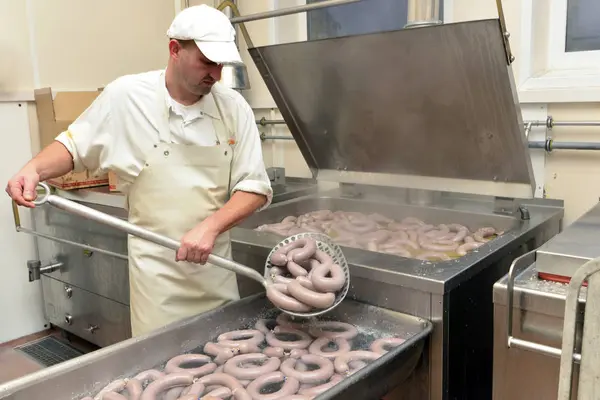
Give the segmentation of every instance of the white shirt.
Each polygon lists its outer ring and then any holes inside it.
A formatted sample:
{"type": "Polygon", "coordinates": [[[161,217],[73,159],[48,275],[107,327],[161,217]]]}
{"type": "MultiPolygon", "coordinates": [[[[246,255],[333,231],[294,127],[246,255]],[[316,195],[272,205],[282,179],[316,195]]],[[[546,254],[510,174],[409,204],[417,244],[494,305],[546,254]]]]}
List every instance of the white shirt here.
{"type": "MultiPolygon", "coordinates": [[[[108,85],[85,112],[56,138],[72,153],[75,172],[87,170],[94,174],[102,174],[112,169],[123,183],[122,190],[126,191],[143,169],[147,154],[158,140],[158,112],[156,91],[161,71],[153,71],[120,77],[108,85]]],[[[232,195],[236,190],[266,195],[268,200],[261,209],[265,208],[272,202],[272,189],[264,164],[260,136],[251,107],[239,93],[216,82],[210,94],[202,97],[200,101],[190,106],[181,105],[167,95],[166,102],[169,109],[169,120],[172,143],[205,146],[213,146],[216,142],[216,134],[211,119],[221,119],[213,96],[217,96],[227,126],[235,135],[235,139],[230,186],[232,195]]]]}

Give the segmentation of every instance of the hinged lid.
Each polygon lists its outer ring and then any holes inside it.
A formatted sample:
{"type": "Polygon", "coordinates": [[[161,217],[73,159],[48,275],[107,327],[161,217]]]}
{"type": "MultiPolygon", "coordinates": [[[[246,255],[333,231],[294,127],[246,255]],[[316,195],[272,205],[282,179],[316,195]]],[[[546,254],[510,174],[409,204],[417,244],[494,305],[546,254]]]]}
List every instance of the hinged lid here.
{"type": "Polygon", "coordinates": [[[468,22],[253,48],[249,50],[275,101],[309,166],[318,180],[436,190],[510,197],[531,198],[534,191],[534,178],[520,109],[498,19],[468,22]]]}

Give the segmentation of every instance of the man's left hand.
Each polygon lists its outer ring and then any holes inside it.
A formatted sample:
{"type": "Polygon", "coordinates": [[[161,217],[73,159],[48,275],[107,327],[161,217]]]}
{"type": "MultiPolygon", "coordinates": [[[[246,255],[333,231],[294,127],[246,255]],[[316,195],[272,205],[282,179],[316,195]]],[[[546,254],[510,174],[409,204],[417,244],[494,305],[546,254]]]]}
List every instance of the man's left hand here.
{"type": "Polygon", "coordinates": [[[213,250],[214,244],[219,232],[217,228],[207,219],[185,234],[181,240],[181,247],[177,250],[176,261],[187,261],[202,264],[206,263],[209,255],[213,250]]]}

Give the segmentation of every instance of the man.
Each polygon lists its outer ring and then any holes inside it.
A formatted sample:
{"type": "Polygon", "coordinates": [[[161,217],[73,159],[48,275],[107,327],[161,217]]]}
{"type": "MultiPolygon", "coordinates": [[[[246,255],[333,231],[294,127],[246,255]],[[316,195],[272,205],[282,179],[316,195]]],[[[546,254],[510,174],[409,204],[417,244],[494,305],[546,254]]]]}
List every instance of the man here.
{"type": "Polygon", "coordinates": [[[252,110],[241,95],[219,83],[223,63],[242,63],[234,41],[235,32],[228,18],[216,9],[202,5],[185,9],[175,17],[167,33],[169,39],[169,58],[166,70],[149,72],[121,77],[110,83],[87,110],[53,143],[43,150],[9,181],[6,190],[19,205],[32,207],[37,183],[69,172],[87,170],[94,172],[114,171],[124,183],[121,189],[126,193],[130,222],[150,230],[181,241],[181,246],[175,255],[173,251],[135,237],[128,237],[130,294],[132,333],[137,336],[177,320],[213,309],[225,303],[239,298],[236,276],[231,272],[206,263],[209,253],[231,259],[231,245],[228,230],[253,213],[268,206],[272,198],[272,190],[264,166],[259,135],[252,110]]]}

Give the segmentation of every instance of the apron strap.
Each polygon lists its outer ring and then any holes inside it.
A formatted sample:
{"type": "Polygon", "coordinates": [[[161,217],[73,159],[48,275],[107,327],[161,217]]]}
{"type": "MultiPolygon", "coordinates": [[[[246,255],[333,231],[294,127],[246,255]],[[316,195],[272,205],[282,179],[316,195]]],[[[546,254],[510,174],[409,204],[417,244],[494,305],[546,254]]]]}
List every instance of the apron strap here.
{"type": "Polygon", "coordinates": [[[165,73],[164,71],[160,74],[156,90],[156,94],[157,120],[159,139],[160,141],[166,143],[171,143],[171,137],[169,121],[169,109],[166,103],[166,88],[165,73]]]}

